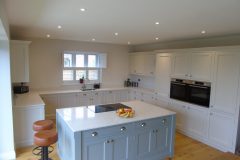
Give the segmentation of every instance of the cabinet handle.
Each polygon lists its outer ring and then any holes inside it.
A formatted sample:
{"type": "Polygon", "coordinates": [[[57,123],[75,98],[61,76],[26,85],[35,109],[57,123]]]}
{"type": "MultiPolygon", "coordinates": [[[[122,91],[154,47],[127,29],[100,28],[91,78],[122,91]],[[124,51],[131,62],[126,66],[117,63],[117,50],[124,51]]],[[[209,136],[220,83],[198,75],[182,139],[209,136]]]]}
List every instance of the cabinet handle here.
{"type": "Polygon", "coordinates": [[[92,132],[91,136],[92,134],[92,138],[93,137],[97,136],[99,134],[96,132],[92,132]]]}
{"type": "Polygon", "coordinates": [[[108,141],[107,139],[106,143],[110,143],[109,139],[108,141]]]}
{"type": "Polygon", "coordinates": [[[166,124],[167,120],[165,119],[163,119],[162,122],[164,124],[166,124]]]}
{"type": "Polygon", "coordinates": [[[146,123],[142,123],[141,126],[142,127],[146,126],[146,123]]]}
{"type": "Polygon", "coordinates": [[[114,141],[115,140],[111,140],[112,144],[114,141]]]}
{"type": "Polygon", "coordinates": [[[122,128],[119,130],[124,131],[126,130],[126,127],[120,127],[122,128]]]}

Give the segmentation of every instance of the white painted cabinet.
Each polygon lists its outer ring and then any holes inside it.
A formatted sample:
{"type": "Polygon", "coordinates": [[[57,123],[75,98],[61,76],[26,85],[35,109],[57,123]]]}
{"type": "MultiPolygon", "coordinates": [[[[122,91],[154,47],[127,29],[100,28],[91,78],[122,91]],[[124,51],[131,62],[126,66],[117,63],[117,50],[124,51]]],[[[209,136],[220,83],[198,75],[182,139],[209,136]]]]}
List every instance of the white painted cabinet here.
{"type": "Polygon", "coordinates": [[[165,97],[169,97],[170,93],[170,79],[172,64],[172,56],[171,54],[161,53],[156,55],[156,67],[155,80],[156,88],[157,92],[162,93],[160,94],[167,96],[165,97]]]}
{"type": "Polygon", "coordinates": [[[173,64],[172,73],[172,77],[179,78],[189,78],[189,54],[183,53],[179,53],[174,55],[173,64]]]}
{"type": "Polygon", "coordinates": [[[202,81],[208,81],[208,82],[212,80],[212,74],[214,53],[212,52],[206,52],[208,53],[202,52],[195,52],[191,54],[190,67],[190,71],[189,75],[191,79],[202,81]]]}
{"type": "Polygon", "coordinates": [[[45,118],[44,113],[44,105],[38,105],[36,106],[31,106],[13,107],[13,113],[14,131],[14,136],[15,144],[16,148],[20,147],[24,147],[28,146],[33,145],[33,138],[34,132],[32,128],[32,126],[35,121],[42,120],[45,118]]]}
{"type": "Polygon", "coordinates": [[[185,122],[186,122],[185,126],[187,131],[195,137],[202,139],[206,139],[208,134],[208,119],[209,115],[208,113],[208,109],[206,108],[201,107],[201,106],[190,105],[186,107],[186,116],[185,122]]]}
{"type": "Polygon", "coordinates": [[[138,53],[131,53],[130,58],[130,73],[132,74],[141,75],[150,76],[154,76],[155,72],[155,54],[149,53],[140,52],[138,53]]]}
{"type": "Polygon", "coordinates": [[[116,97],[114,93],[114,91],[105,91],[104,96],[105,100],[105,104],[108,104],[115,103],[116,99],[116,97]]]}
{"type": "Polygon", "coordinates": [[[189,53],[178,53],[174,54],[173,63],[172,73],[172,77],[176,78],[189,79],[202,81],[206,81],[210,82],[212,79],[211,74],[212,76],[213,62],[214,52],[193,52],[189,53]]]}
{"type": "Polygon", "coordinates": [[[237,107],[238,91],[238,84],[239,78],[240,64],[239,53],[217,53],[216,58],[215,80],[212,86],[212,100],[211,107],[215,110],[231,114],[233,114],[237,112],[237,107]]]}
{"type": "Polygon", "coordinates": [[[103,92],[95,91],[97,92],[92,92],[91,95],[91,100],[90,105],[104,104],[104,96],[103,92]]]}
{"type": "Polygon", "coordinates": [[[11,59],[11,70],[12,82],[17,83],[25,82],[29,82],[29,54],[28,52],[29,48],[29,44],[32,42],[26,41],[19,41],[13,40],[15,41],[11,41],[10,45],[10,49],[11,55],[10,53],[11,59]]]}
{"type": "MultiPolygon", "coordinates": [[[[92,92],[81,92],[77,94],[77,103],[78,105],[76,106],[83,106],[92,105],[93,97],[91,93],[92,92]]],[[[98,98],[95,94],[94,99],[95,97],[94,101],[98,101],[98,98]]]]}
{"type": "Polygon", "coordinates": [[[207,139],[208,132],[208,128],[209,114],[208,108],[204,108],[200,106],[194,105],[189,104],[172,100],[170,103],[168,108],[173,111],[176,112],[176,125],[177,129],[178,129],[189,135],[198,139],[204,140],[207,139]]]}
{"type": "Polygon", "coordinates": [[[211,144],[216,147],[225,150],[225,149],[229,150],[229,148],[233,148],[234,134],[234,117],[224,114],[216,112],[211,112],[210,114],[209,133],[209,138],[210,144],[211,144]]]}
{"type": "Polygon", "coordinates": [[[78,94],[76,93],[62,93],[64,94],[59,94],[59,108],[74,107],[79,106],[78,101],[78,94]]]}

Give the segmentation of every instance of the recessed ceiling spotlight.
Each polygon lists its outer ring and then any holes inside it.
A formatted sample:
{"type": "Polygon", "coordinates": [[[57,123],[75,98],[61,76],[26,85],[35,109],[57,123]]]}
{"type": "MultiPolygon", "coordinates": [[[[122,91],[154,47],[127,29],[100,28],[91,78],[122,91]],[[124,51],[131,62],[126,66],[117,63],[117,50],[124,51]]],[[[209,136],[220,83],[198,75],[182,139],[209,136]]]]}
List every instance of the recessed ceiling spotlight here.
{"type": "Polygon", "coordinates": [[[117,31],[115,34],[114,32],[115,36],[119,36],[118,35],[117,31]]]}
{"type": "Polygon", "coordinates": [[[159,22],[155,22],[156,25],[159,25],[159,22]]]}
{"type": "Polygon", "coordinates": [[[57,28],[60,29],[63,27],[60,25],[59,24],[57,28]]]}
{"type": "Polygon", "coordinates": [[[95,38],[93,38],[92,41],[95,41],[95,38]]]}
{"type": "Polygon", "coordinates": [[[128,45],[132,44],[130,43],[132,42],[128,42],[128,45]]]}
{"type": "Polygon", "coordinates": [[[206,32],[207,31],[203,30],[202,29],[201,34],[205,34],[206,32]]]}
{"type": "Polygon", "coordinates": [[[157,38],[156,36],[155,40],[159,40],[158,36],[157,38]]]}
{"type": "Polygon", "coordinates": [[[80,8],[80,12],[81,11],[83,12],[87,10],[84,8],[80,8]]]}
{"type": "Polygon", "coordinates": [[[49,38],[50,38],[50,34],[47,34],[46,37],[49,38]]]}

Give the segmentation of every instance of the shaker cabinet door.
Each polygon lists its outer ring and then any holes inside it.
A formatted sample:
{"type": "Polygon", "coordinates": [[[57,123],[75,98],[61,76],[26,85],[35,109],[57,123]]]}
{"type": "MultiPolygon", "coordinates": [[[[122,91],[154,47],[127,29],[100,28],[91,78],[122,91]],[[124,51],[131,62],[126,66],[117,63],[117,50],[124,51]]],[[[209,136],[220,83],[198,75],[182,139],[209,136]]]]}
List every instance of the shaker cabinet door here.
{"type": "Polygon", "coordinates": [[[172,76],[176,78],[188,78],[189,76],[189,54],[179,53],[180,54],[175,54],[173,60],[172,76]]]}

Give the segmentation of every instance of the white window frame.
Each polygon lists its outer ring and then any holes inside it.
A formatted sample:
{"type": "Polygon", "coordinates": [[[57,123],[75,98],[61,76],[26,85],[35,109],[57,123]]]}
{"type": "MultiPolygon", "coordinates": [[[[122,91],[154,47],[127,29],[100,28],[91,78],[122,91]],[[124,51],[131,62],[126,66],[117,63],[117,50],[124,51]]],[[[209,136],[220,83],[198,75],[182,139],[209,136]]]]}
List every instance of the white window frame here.
{"type": "Polygon", "coordinates": [[[62,81],[64,85],[73,85],[81,83],[78,81],[80,80],[76,80],[76,71],[79,70],[85,70],[86,72],[86,77],[84,77],[85,81],[85,84],[101,83],[102,79],[102,68],[98,67],[99,60],[99,56],[98,53],[94,52],[87,52],[69,51],[64,51],[62,54],[62,81]],[[64,67],[64,54],[71,54],[72,56],[72,65],[73,67],[64,67]],[[73,70],[73,80],[63,80],[63,71],[66,70],[73,70]],[[76,55],[84,55],[84,67],[75,67],[73,66],[76,66],[76,55]],[[88,55],[96,55],[96,67],[88,67],[88,55]],[[98,72],[98,80],[89,80],[88,78],[89,70],[97,70],[98,72]]]}

